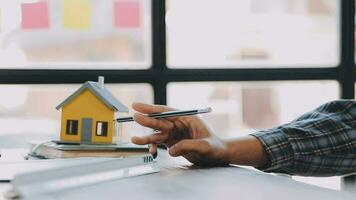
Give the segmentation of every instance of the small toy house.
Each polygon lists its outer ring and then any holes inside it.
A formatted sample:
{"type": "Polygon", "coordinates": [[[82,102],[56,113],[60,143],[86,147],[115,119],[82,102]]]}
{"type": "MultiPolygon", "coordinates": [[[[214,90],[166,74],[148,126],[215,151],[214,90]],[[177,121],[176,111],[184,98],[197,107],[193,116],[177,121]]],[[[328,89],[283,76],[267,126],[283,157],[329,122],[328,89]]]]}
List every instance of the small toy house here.
{"type": "Polygon", "coordinates": [[[121,129],[120,130],[119,125],[115,120],[121,112],[128,112],[128,108],[115,98],[104,86],[104,77],[99,77],[98,82],[91,82],[89,81],[85,83],[75,92],[66,99],[59,105],[56,108],[57,110],[62,109],[61,122],[61,128],[60,139],[61,141],[85,143],[98,143],[109,144],[118,142],[121,129]]]}

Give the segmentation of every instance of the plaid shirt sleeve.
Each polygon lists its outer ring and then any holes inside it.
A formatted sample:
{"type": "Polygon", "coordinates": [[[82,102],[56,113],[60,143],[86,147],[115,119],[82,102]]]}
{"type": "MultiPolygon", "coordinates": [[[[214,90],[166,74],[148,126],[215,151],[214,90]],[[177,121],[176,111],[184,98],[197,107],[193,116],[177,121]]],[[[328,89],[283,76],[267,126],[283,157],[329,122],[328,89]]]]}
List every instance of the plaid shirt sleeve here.
{"type": "Polygon", "coordinates": [[[293,175],[312,176],[323,176],[344,175],[356,172],[356,101],[352,100],[337,100],[325,104],[314,110],[303,115],[297,119],[287,124],[270,129],[261,131],[251,134],[261,142],[267,153],[269,160],[269,164],[258,169],[268,172],[272,172],[285,173],[293,175]]]}

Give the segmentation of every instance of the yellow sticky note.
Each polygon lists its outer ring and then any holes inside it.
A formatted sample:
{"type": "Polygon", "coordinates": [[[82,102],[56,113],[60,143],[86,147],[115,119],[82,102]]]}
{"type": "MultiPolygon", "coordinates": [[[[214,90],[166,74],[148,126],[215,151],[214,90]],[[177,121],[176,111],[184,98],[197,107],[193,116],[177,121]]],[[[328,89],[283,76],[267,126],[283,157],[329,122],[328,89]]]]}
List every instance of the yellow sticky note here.
{"type": "Polygon", "coordinates": [[[91,1],[89,0],[62,0],[62,13],[63,25],[65,28],[74,29],[90,29],[91,25],[92,12],[92,8],[91,1]]]}

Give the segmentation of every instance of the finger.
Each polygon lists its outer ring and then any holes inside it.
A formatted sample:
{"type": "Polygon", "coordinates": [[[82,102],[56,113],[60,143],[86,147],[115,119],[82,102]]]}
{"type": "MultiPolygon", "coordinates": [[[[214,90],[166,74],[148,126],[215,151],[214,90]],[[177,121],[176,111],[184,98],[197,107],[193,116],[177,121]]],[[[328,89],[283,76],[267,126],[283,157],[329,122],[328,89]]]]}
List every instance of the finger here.
{"type": "Polygon", "coordinates": [[[170,130],[174,128],[174,124],[171,122],[167,120],[161,119],[157,119],[145,116],[139,113],[135,113],[133,117],[134,120],[141,125],[145,127],[148,127],[157,130],[170,130]]]}
{"type": "Polygon", "coordinates": [[[133,109],[139,112],[147,114],[156,113],[164,112],[169,111],[175,110],[174,109],[161,105],[153,105],[141,103],[133,103],[132,106],[133,109]]]}
{"type": "Polygon", "coordinates": [[[152,154],[155,159],[157,156],[157,144],[151,144],[149,150],[149,154],[150,152],[151,156],[152,154]]]}
{"type": "Polygon", "coordinates": [[[191,153],[195,153],[199,154],[204,155],[208,154],[210,152],[211,148],[208,142],[204,140],[196,139],[184,139],[170,147],[169,150],[169,154],[174,157],[181,156],[191,153]]]}
{"type": "Polygon", "coordinates": [[[141,137],[133,136],[131,139],[131,141],[135,144],[141,145],[152,144],[158,144],[162,143],[166,140],[167,140],[169,135],[167,133],[163,134],[159,133],[155,133],[157,134],[153,134],[146,136],[141,137]]]}

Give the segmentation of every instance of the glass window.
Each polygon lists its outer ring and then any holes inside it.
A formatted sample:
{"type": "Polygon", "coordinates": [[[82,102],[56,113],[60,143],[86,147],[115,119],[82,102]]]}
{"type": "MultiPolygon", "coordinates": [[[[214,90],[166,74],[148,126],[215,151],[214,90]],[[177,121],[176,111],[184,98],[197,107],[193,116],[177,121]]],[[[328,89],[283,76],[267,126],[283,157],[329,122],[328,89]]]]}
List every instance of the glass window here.
{"type": "Polygon", "coordinates": [[[201,115],[212,127],[218,135],[224,137],[235,136],[239,136],[262,129],[272,128],[274,126],[289,122],[306,112],[314,109],[323,103],[333,100],[338,99],[339,89],[336,81],[280,81],[276,82],[217,82],[179,83],[170,83],[168,87],[168,105],[175,108],[181,109],[200,108],[211,107],[213,111],[209,114],[205,114],[201,115]]]}
{"type": "Polygon", "coordinates": [[[68,0],[1,0],[0,5],[1,20],[0,27],[0,68],[25,68],[86,69],[101,68],[99,69],[148,68],[151,64],[151,10],[150,5],[152,1],[128,0],[80,0],[76,1],[68,0]]]}
{"type": "Polygon", "coordinates": [[[96,135],[99,136],[107,136],[108,128],[108,122],[97,122],[96,129],[96,135]]]}
{"type": "MultiPolygon", "coordinates": [[[[0,146],[3,148],[8,148],[25,147],[30,140],[58,140],[60,131],[61,111],[55,108],[65,99],[79,88],[81,84],[62,84],[60,85],[0,85],[0,93],[2,94],[0,100],[0,146]]],[[[152,87],[148,84],[105,84],[105,87],[121,102],[129,108],[131,116],[133,112],[131,106],[132,102],[136,102],[153,103],[153,92],[152,87]]],[[[122,135],[123,141],[129,141],[131,135],[148,134],[150,130],[142,127],[136,123],[122,123],[122,135]]]]}
{"type": "Polygon", "coordinates": [[[245,67],[325,67],[336,66],[339,62],[339,7],[340,1],[330,0],[214,0],[210,1],[202,0],[168,0],[166,17],[167,29],[167,59],[169,67],[178,68],[217,68],[222,67],[226,68],[245,67]]]}
{"type": "Polygon", "coordinates": [[[78,121],[76,120],[67,120],[66,127],[66,134],[69,135],[77,135],[78,133],[78,121]]]}

